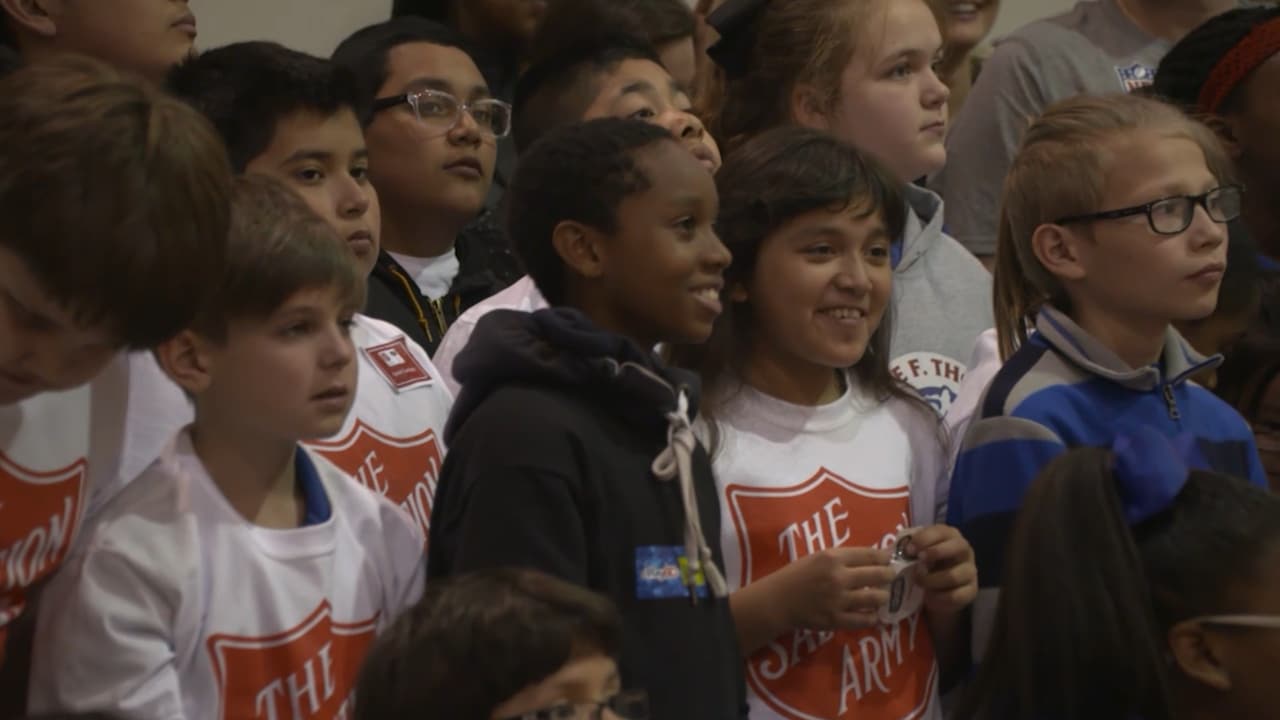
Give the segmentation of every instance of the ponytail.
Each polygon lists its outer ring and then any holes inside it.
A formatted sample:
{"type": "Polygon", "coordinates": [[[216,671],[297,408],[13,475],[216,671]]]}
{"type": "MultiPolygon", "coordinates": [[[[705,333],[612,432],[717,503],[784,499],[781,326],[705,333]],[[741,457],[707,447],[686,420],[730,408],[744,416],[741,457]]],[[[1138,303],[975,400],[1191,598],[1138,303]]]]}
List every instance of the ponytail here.
{"type": "Polygon", "coordinates": [[[1045,294],[1036,287],[1022,267],[1018,257],[1018,248],[1007,210],[1002,208],[999,220],[993,289],[993,301],[998,342],[1001,359],[1006,360],[1027,340],[1029,327],[1034,324],[1035,316],[1046,300],[1045,294]]]}
{"type": "Polygon", "coordinates": [[[1125,521],[1110,468],[1111,453],[1100,449],[1081,449],[1060,457],[1048,466],[1029,491],[1020,510],[1007,559],[1004,582],[991,645],[973,692],[957,716],[962,720],[1004,718],[1070,720],[1098,717],[1168,718],[1169,690],[1162,667],[1164,642],[1152,612],[1152,602],[1137,548],[1125,521]]]}

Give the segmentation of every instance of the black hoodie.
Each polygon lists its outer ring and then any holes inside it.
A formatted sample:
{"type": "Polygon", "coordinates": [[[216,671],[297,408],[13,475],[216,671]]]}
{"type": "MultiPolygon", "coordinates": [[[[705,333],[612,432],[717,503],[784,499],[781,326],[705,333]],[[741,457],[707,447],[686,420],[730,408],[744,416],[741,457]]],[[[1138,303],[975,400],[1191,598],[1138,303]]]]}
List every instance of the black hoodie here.
{"type": "Polygon", "coordinates": [[[719,567],[722,557],[704,541],[720,537],[720,512],[709,457],[688,431],[687,409],[697,407],[695,377],[665,366],[630,340],[598,329],[577,310],[555,308],[534,313],[500,310],[484,315],[453,368],[462,390],[446,428],[447,455],[432,512],[428,567],[431,578],[508,564],[536,568],[603,593],[618,605],[624,620],[624,646],[621,667],[624,687],[648,691],[654,720],[716,720],[746,717],[742,661],[719,567]],[[704,574],[694,579],[680,570],[690,553],[704,558],[704,574]]]}

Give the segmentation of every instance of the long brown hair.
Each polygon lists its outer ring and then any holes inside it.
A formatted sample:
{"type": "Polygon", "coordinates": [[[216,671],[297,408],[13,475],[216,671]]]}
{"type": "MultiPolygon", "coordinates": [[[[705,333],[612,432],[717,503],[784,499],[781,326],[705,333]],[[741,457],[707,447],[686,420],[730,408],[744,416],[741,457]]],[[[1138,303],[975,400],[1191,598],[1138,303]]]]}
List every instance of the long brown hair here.
{"type": "Polygon", "coordinates": [[[791,122],[791,95],[798,85],[808,83],[818,89],[828,107],[834,107],[839,98],[842,73],[854,56],[858,27],[877,0],[787,0],[767,3],[749,28],[737,31],[751,34],[744,57],[739,59],[740,71],[725,75],[721,104],[711,122],[713,134],[731,150],[744,143],[750,136],[791,122]]]}
{"type": "Polygon", "coordinates": [[[1080,96],[1053,105],[1031,124],[1006,176],[999,220],[994,289],[996,324],[1001,354],[1006,359],[1025,341],[1039,311],[1047,304],[1070,314],[1070,303],[1060,282],[1041,265],[1031,244],[1036,229],[1063,217],[1103,210],[1104,194],[1118,147],[1134,133],[1163,132],[1195,142],[1205,155],[1208,168],[1221,180],[1230,179],[1229,161],[1220,142],[1210,129],[1166,103],[1134,95],[1080,96]]]}

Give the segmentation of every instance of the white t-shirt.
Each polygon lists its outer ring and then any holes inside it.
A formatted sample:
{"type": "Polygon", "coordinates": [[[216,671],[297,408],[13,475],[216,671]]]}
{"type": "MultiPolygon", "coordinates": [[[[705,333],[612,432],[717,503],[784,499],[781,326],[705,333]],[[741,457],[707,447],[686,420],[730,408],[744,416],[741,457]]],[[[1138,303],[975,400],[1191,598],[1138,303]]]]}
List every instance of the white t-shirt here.
{"type": "MultiPolygon", "coordinates": [[[[309,447],[341,469],[408,511],[427,536],[431,505],[444,456],[443,431],[454,399],[424,349],[392,324],[362,315],[355,315],[352,336],[357,352],[358,372],[356,398],[341,430],[331,439],[307,443],[309,447]]],[[[130,459],[127,466],[139,473],[154,460],[168,441],[194,419],[192,405],[178,387],[167,378],[149,354],[137,354],[132,360],[135,392],[131,392],[127,446],[130,459]]]]}
{"type": "Polygon", "coordinates": [[[29,704],[31,713],[101,711],[123,717],[200,720],[204,718],[332,718],[346,716],[360,663],[377,634],[422,594],[424,570],[421,531],[401,509],[357,484],[321,458],[310,455],[331,509],[327,521],[286,531],[252,526],[230,506],[191,448],[189,435],[183,432],[157,462],[109,503],[86,536],[86,541],[43,593],[33,659],[29,704]]]}
{"type": "Polygon", "coordinates": [[[480,318],[494,310],[507,309],[529,313],[548,308],[548,303],[538,290],[532,278],[526,275],[502,291],[473,306],[460,315],[450,327],[441,342],[432,359],[451,391],[456,395],[461,388],[453,374],[453,362],[457,355],[467,344],[480,318]]]}
{"type": "Polygon", "coordinates": [[[460,269],[460,262],[454,247],[447,252],[437,257],[418,257],[395,253],[389,253],[414,281],[422,295],[433,300],[447,295],[460,269]]]}
{"type": "Polygon", "coordinates": [[[127,368],[122,356],[91,383],[68,391],[44,393],[12,405],[0,406],[0,665],[3,661],[5,627],[25,611],[27,591],[44,581],[64,562],[88,519],[100,509],[117,490],[127,368]]]}
{"type": "MultiPolygon", "coordinates": [[[[728,582],[734,590],[768,575],[796,559],[834,546],[891,547],[899,529],[936,524],[945,514],[945,461],[936,421],[927,410],[896,399],[882,403],[852,385],[838,401],[821,407],[795,406],[746,387],[735,393],[717,418],[713,464],[722,502],[722,546],[728,582]]],[[[747,658],[748,695],[753,719],[828,719],[889,720],[941,718],[934,644],[921,610],[904,621],[856,632],[819,632],[796,628],[747,658]]]]}

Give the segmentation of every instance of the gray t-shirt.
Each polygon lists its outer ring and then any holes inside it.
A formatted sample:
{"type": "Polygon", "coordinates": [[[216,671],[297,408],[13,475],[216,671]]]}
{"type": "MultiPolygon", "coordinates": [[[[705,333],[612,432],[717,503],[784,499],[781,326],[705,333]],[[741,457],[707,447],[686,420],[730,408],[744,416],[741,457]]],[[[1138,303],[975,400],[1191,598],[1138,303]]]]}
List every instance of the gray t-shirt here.
{"type": "Polygon", "coordinates": [[[970,251],[981,256],[994,255],[999,208],[1004,179],[1025,129],[1049,104],[1080,94],[1108,94],[1132,91],[1151,84],[1157,64],[1171,46],[1167,41],[1151,36],[1136,26],[1112,0],[1084,0],[1066,13],[1029,24],[997,42],[995,49],[956,119],[946,141],[948,160],[944,169],[930,180],[930,187],[943,196],[947,209],[947,231],[970,251]]]}

